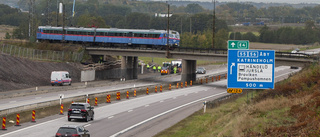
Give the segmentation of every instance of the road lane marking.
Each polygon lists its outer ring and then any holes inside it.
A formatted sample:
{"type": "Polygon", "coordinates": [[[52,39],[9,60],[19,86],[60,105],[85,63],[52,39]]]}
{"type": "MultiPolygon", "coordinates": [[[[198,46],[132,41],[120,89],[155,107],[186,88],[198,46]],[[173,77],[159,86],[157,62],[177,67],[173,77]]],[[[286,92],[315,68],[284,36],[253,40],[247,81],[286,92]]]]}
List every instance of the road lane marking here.
{"type": "Polygon", "coordinates": [[[43,97],[37,97],[34,99],[39,99],[43,97]]]}
{"type": "Polygon", "coordinates": [[[171,98],[174,99],[176,99],[176,97],[171,98]]]}
{"type": "Polygon", "coordinates": [[[150,105],[145,105],[145,107],[148,107],[150,105]]]}
{"type": "Polygon", "coordinates": [[[108,117],[108,119],[110,119],[114,117],[115,116],[112,116],[108,117]]]}
{"type": "Polygon", "coordinates": [[[160,103],[164,102],[165,101],[161,100],[160,103]]]}
{"type": "Polygon", "coordinates": [[[11,101],[8,103],[14,103],[18,101],[16,101],[11,101]]]}
{"type": "Polygon", "coordinates": [[[79,91],[76,93],[82,93],[84,91],[79,91]]]}
{"type": "Polygon", "coordinates": [[[95,90],[99,90],[101,89],[97,89],[95,90]]]}
{"type": "Polygon", "coordinates": [[[188,94],[183,95],[186,96],[188,96],[188,94]]]}
{"type": "Polygon", "coordinates": [[[52,122],[60,119],[64,119],[66,117],[60,117],[62,118],[55,119],[45,122],[31,126],[24,128],[14,131],[10,132],[6,134],[0,135],[0,137],[4,137],[9,135],[12,134],[25,130],[38,126],[52,122]]]}
{"type": "Polygon", "coordinates": [[[87,127],[91,125],[92,124],[88,124],[83,127],[87,127]]]}
{"type": "Polygon", "coordinates": [[[127,112],[132,112],[134,110],[130,110],[127,112]]]}
{"type": "Polygon", "coordinates": [[[202,101],[209,98],[220,95],[224,94],[228,94],[227,92],[223,91],[223,92],[213,95],[203,98],[193,101],[183,105],[177,107],[164,112],[152,117],[141,122],[136,124],[121,131],[109,137],[115,137],[128,131],[136,127],[141,125],[154,119],[166,114],[181,108],[197,102],[202,101]]]}
{"type": "Polygon", "coordinates": [[[193,93],[198,93],[198,91],[197,91],[193,93]]]}

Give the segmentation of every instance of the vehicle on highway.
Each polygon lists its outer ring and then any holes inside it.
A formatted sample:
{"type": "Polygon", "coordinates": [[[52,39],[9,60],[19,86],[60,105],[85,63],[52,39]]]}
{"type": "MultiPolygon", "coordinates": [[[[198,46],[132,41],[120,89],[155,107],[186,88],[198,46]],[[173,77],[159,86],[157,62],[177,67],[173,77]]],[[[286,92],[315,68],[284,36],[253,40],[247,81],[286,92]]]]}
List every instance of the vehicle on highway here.
{"type": "Polygon", "coordinates": [[[170,74],[170,70],[169,66],[165,67],[162,67],[161,70],[161,75],[166,75],[170,74]]]}
{"type": "Polygon", "coordinates": [[[61,27],[43,26],[39,26],[37,32],[37,40],[40,41],[59,42],[66,41],[64,42],[83,43],[91,43],[97,45],[104,45],[108,46],[121,45],[128,46],[126,45],[139,46],[145,45],[149,47],[166,48],[167,43],[167,39],[169,35],[169,45],[173,48],[178,47],[180,42],[180,36],[178,32],[173,30],[170,30],[168,35],[167,32],[166,30],[156,30],[152,29],[148,30],[138,29],[128,29],[106,28],[87,28],[79,27],[81,28],[73,27],[67,27],[63,28],[61,27]]]}
{"type": "Polygon", "coordinates": [[[198,69],[197,67],[196,74],[206,74],[206,71],[204,67],[199,67],[198,69]]]}
{"type": "Polygon", "coordinates": [[[88,103],[72,103],[69,108],[68,111],[68,121],[71,121],[71,119],[81,119],[86,121],[87,123],[90,120],[94,120],[94,107],[90,106],[90,104],[88,103]]]}
{"type": "Polygon", "coordinates": [[[60,127],[57,132],[55,136],[56,137],[90,137],[89,131],[84,128],[83,126],[79,125],[64,125],[60,127]]]}
{"type": "Polygon", "coordinates": [[[66,85],[71,85],[72,80],[70,75],[69,72],[65,71],[52,71],[51,74],[51,84],[52,86],[57,85],[61,85],[59,86],[66,85]]]}

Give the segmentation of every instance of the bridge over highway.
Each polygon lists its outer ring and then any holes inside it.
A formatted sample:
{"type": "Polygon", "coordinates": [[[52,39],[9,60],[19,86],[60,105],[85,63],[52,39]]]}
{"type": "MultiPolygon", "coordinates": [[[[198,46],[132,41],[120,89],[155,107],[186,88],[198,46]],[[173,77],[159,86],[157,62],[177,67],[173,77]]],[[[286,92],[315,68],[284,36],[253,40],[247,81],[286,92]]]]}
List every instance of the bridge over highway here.
{"type": "MultiPolygon", "coordinates": [[[[188,81],[197,79],[195,74],[196,68],[196,60],[207,60],[219,62],[227,62],[228,53],[226,49],[211,49],[189,48],[179,48],[169,51],[156,49],[135,47],[86,47],[86,51],[93,56],[104,56],[108,55],[115,56],[122,56],[121,71],[121,77],[125,77],[127,79],[137,79],[138,57],[148,57],[167,58],[182,59],[182,66],[181,81],[188,81]]],[[[289,66],[302,67],[306,65],[311,63],[318,62],[318,56],[301,53],[280,52],[276,52],[276,56],[275,61],[276,66],[286,65],[289,66]]]]}

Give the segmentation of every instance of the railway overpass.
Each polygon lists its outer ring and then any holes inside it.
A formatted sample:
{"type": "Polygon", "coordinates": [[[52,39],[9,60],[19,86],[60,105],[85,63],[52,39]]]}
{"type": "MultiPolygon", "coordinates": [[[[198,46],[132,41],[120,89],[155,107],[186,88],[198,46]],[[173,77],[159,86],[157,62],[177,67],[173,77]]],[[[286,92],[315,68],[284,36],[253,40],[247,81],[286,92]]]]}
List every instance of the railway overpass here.
{"type": "MultiPolygon", "coordinates": [[[[137,79],[138,57],[150,57],[165,58],[182,59],[182,66],[181,81],[188,81],[197,79],[195,74],[196,68],[196,60],[207,60],[219,62],[227,62],[228,55],[227,54],[227,50],[223,49],[208,49],[186,48],[180,48],[170,51],[146,48],[120,47],[113,48],[111,47],[86,47],[86,51],[93,56],[104,56],[108,55],[115,56],[122,56],[121,71],[121,77],[128,79],[137,79]]],[[[318,57],[306,54],[295,53],[283,52],[276,52],[276,56],[275,61],[276,66],[287,65],[285,66],[303,67],[308,64],[318,62],[318,57]]]]}

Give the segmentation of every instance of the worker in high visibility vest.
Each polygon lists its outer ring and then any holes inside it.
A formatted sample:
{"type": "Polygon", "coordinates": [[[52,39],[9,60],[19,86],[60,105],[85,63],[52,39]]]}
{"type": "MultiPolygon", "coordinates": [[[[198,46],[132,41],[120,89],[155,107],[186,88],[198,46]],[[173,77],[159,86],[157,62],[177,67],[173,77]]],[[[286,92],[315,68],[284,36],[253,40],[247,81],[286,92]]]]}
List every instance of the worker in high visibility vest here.
{"type": "Polygon", "coordinates": [[[147,69],[148,71],[150,67],[148,63],[147,65],[147,69]]]}
{"type": "Polygon", "coordinates": [[[156,66],[153,66],[154,74],[156,71],[156,66]]]}
{"type": "Polygon", "coordinates": [[[160,72],[161,68],[160,64],[158,67],[158,72],[160,72]]]}
{"type": "Polygon", "coordinates": [[[175,75],[177,71],[177,67],[172,68],[174,69],[174,73],[175,75]]]}

